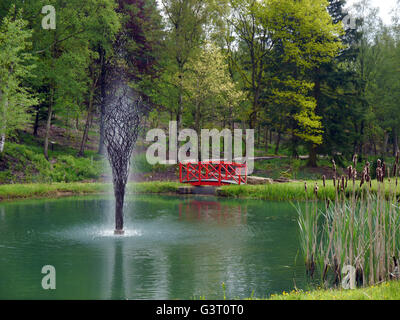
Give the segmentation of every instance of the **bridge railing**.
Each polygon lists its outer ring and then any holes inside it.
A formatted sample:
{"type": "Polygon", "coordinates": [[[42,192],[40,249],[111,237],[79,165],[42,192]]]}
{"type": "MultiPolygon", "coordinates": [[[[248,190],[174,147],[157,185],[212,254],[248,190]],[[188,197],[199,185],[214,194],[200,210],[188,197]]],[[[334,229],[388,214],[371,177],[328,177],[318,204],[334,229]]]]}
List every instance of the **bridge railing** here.
{"type": "Polygon", "coordinates": [[[217,161],[205,161],[201,162],[195,162],[179,163],[179,177],[181,183],[189,183],[193,185],[216,185],[216,186],[232,184],[246,184],[247,180],[247,165],[233,162],[217,161]]]}

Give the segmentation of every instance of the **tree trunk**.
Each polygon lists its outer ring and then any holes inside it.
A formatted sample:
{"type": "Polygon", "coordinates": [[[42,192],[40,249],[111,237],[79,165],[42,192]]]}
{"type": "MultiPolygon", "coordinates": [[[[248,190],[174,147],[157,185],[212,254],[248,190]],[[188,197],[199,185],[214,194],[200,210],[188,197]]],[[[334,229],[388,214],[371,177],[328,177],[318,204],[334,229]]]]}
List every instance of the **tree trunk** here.
{"type": "Polygon", "coordinates": [[[104,154],[105,152],[104,135],[104,119],[105,109],[106,87],[106,73],[105,58],[105,54],[103,49],[101,52],[101,59],[102,67],[101,65],[100,84],[100,96],[101,94],[100,101],[101,99],[100,106],[100,138],[99,143],[98,154],[104,154]]]}
{"type": "MultiPolygon", "coordinates": [[[[3,119],[4,119],[0,129],[1,134],[0,137],[0,154],[2,154],[4,150],[5,141],[6,137],[6,115],[6,111],[8,104],[8,100],[6,97],[5,101],[5,105],[3,109],[2,107],[3,119]]],[[[3,96],[2,91],[0,91],[0,104],[1,104],[3,96]]]]}
{"type": "Polygon", "coordinates": [[[316,168],[317,166],[317,149],[315,145],[311,144],[310,143],[309,151],[309,155],[308,166],[316,168]]]}
{"type": "Polygon", "coordinates": [[[39,122],[39,115],[40,107],[39,105],[36,109],[35,121],[34,124],[33,130],[33,134],[36,138],[38,136],[39,122]]]}
{"type": "Polygon", "coordinates": [[[389,135],[387,131],[385,131],[384,136],[384,140],[382,154],[385,155],[386,155],[387,151],[387,147],[389,138],[389,135]]]}
{"type": "Polygon", "coordinates": [[[268,137],[269,139],[268,135],[269,137],[268,133],[269,133],[268,127],[265,127],[265,150],[268,154],[269,143],[268,145],[268,137]]]}
{"type": "Polygon", "coordinates": [[[4,149],[5,141],[5,133],[2,133],[0,139],[0,153],[3,153],[4,149]]]}
{"type": "Polygon", "coordinates": [[[79,157],[83,157],[84,155],[84,151],[86,143],[88,139],[88,135],[91,123],[91,120],[93,116],[93,93],[94,95],[93,89],[92,92],[90,94],[90,98],[88,111],[84,131],[81,142],[80,149],[77,156],[79,157]]]}
{"type": "MultiPolygon", "coordinates": [[[[201,133],[201,127],[200,129],[201,119],[201,108],[200,103],[197,103],[196,105],[195,118],[195,129],[197,133],[198,137],[200,137],[201,133]]],[[[197,144],[199,144],[195,147],[197,147],[197,151],[198,159],[200,160],[202,159],[201,154],[201,139],[198,139],[197,144]]]]}
{"type": "Polygon", "coordinates": [[[179,133],[181,126],[183,102],[183,68],[184,66],[180,64],[179,63],[178,69],[179,67],[179,94],[177,110],[176,117],[177,125],[177,129],[179,133]]]}
{"type": "Polygon", "coordinates": [[[297,144],[298,142],[296,136],[294,135],[294,131],[292,128],[291,136],[291,140],[292,156],[293,158],[298,159],[299,157],[299,155],[297,151],[297,144]]]}
{"type": "Polygon", "coordinates": [[[281,132],[278,132],[277,140],[275,150],[275,155],[278,155],[279,151],[280,142],[281,138],[281,132]]]}
{"type": "Polygon", "coordinates": [[[46,126],[45,138],[44,145],[44,155],[47,160],[49,160],[48,151],[49,137],[50,135],[51,121],[53,113],[54,93],[54,86],[52,85],[50,89],[50,102],[49,106],[48,115],[46,126]]]}
{"type": "Polygon", "coordinates": [[[396,128],[394,128],[392,129],[393,133],[393,154],[395,157],[399,149],[398,146],[398,137],[396,128]]]}

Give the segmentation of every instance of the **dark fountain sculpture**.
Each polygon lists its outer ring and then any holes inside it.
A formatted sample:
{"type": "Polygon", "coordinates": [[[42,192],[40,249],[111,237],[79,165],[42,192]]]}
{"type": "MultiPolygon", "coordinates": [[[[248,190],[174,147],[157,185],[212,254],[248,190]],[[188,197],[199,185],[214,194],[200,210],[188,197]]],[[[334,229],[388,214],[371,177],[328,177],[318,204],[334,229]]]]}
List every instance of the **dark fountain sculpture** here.
{"type": "Polygon", "coordinates": [[[124,235],[124,215],[123,211],[126,185],[129,175],[131,157],[137,139],[140,121],[140,113],[142,101],[129,86],[120,83],[112,87],[116,88],[108,96],[106,100],[107,107],[104,117],[104,125],[105,141],[108,158],[112,171],[114,192],[115,196],[115,234],[120,235],[124,235]]]}

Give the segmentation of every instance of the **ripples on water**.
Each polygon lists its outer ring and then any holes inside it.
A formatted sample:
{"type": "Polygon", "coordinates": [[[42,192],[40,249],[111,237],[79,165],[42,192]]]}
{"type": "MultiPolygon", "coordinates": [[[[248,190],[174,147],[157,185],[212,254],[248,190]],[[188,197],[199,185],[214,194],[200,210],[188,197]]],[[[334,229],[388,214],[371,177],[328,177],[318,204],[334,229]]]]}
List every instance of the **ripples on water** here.
{"type": "Polygon", "coordinates": [[[289,204],[258,201],[221,200],[214,198],[187,198],[152,196],[139,196],[135,199],[127,199],[125,235],[114,235],[112,208],[112,200],[102,197],[86,197],[51,200],[23,201],[14,203],[0,204],[1,217],[0,228],[0,298],[31,299],[63,298],[74,299],[186,299],[198,296],[219,299],[223,297],[221,283],[225,281],[228,298],[247,298],[254,291],[256,296],[262,297],[274,293],[292,289],[295,282],[298,288],[304,283],[304,265],[295,266],[295,258],[298,252],[298,239],[296,214],[289,204]],[[57,272],[57,289],[53,293],[40,289],[41,267],[47,264],[55,265],[57,272]]]}

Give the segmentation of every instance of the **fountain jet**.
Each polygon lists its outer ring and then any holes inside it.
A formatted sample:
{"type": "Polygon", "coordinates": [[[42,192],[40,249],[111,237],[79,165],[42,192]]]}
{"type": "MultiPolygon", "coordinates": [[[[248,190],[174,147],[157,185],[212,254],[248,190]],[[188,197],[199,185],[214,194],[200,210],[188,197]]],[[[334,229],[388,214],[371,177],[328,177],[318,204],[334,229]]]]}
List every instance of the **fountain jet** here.
{"type": "Polygon", "coordinates": [[[105,136],[105,141],[108,159],[112,169],[114,193],[115,195],[115,234],[121,235],[124,234],[123,228],[124,226],[124,218],[123,209],[126,185],[129,176],[130,162],[132,154],[138,135],[140,120],[140,113],[142,101],[128,85],[119,83],[121,84],[114,86],[115,90],[107,96],[107,108],[104,116],[105,136]]]}

